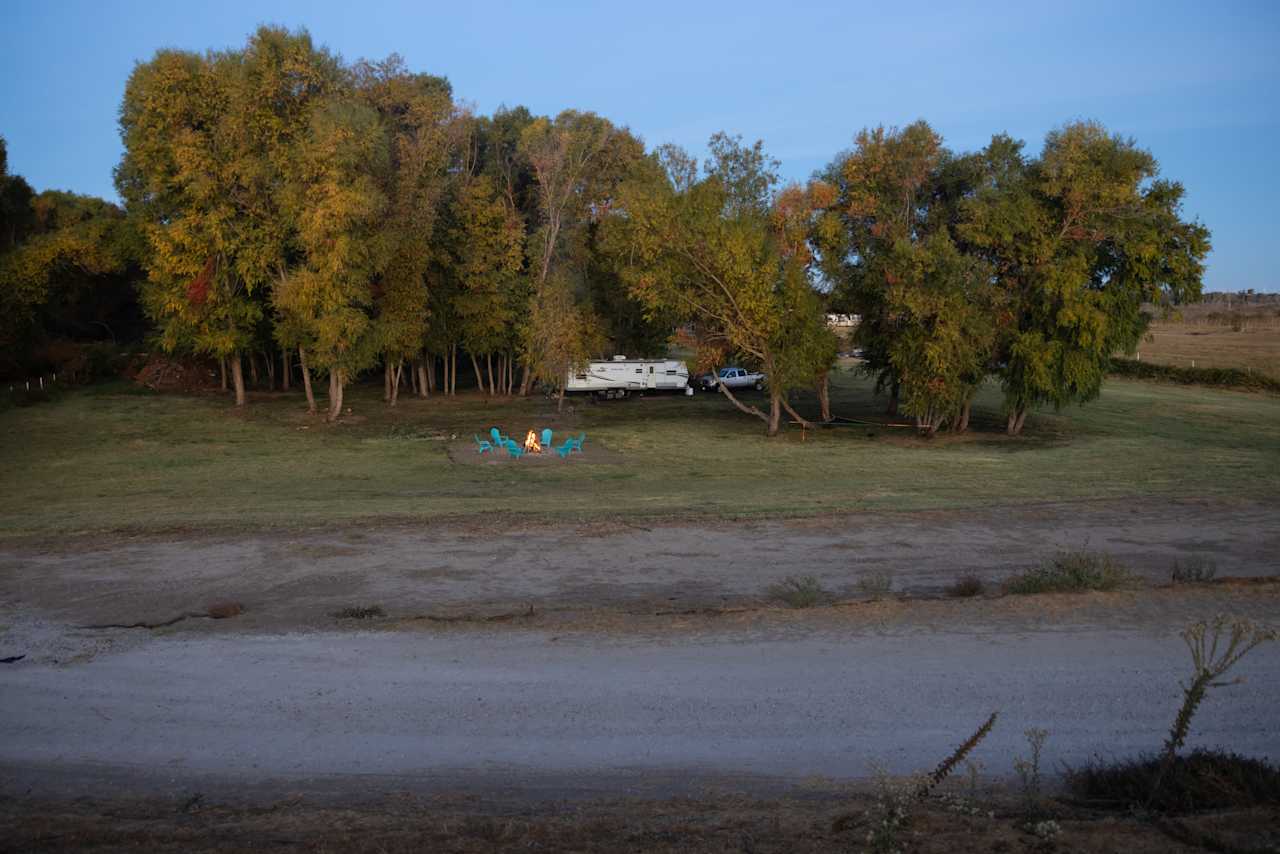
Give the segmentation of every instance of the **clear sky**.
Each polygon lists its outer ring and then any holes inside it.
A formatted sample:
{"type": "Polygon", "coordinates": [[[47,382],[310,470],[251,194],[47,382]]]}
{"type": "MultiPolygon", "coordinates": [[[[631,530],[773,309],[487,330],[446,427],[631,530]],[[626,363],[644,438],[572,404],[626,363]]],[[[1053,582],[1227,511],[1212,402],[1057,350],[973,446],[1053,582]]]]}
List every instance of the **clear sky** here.
{"type": "Polygon", "coordinates": [[[996,132],[1009,132],[1037,152],[1046,130],[1076,118],[1095,118],[1154,152],[1166,174],[1188,188],[1186,210],[1214,232],[1206,288],[1280,290],[1274,257],[1280,214],[1280,2],[1186,2],[844,3],[673,3],[449,2],[282,2],[223,0],[213,3],[10,0],[0,13],[0,133],[8,139],[10,167],[38,189],[57,188],[115,198],[110,171],[121,155],[116,113],[131,67],[164,46],[198,50],[239,46],[260,22],[307,28],[316,40],[349,59],[400,53],[413,69],[448,76],[457,95],[484,114],[505,103],[552,115],[565,107],[593,110],[631,128],[651,145],[671,141],[699,152],[717,129],[763,139],[789,179],[803,180],[843,150],[862,126],[927,119],[957,151],[979,148],[996,132]]]}

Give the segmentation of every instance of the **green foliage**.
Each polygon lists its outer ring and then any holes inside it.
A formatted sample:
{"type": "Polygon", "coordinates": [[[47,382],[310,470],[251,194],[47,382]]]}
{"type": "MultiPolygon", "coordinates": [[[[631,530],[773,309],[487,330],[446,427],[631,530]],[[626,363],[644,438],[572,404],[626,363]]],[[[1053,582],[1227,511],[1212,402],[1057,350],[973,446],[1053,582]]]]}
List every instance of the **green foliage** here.
{"type": "Polygon", "coordinates": [[[1101,553],[1081,550],[1062,553],[1045,562],[1042,566],[1011,577],[1005,580],[1003,587],[1006,593],[1018,595],[1049,593],[1095,591],[1110,591],[1138,583],[1139,579],[1108,555],[1101,553]]]}
{"type": "Polygon", "coordinates": [[[1262,373],[1236,368],[1195,368],[1166,365],[1120,358],[1112,358],[1109,363],[1110,374],[1119,376],[1189,385],[1200,385],[1214,387],[1280,393],[1280,380],[1262,373]]]}
{"type": "Polygon", "coordinates": [[[777,205],[764,193],[775,181],[757,145],[749,150],[722,136],[716,137],[707,177],[690,183],[689,158],[671,147],[619,189],[618,204],[623,214],[608,220],[609,242],[631,293],[654,316],[661,315],[696,329],[697,367],[714,368],[731,359],[758,366],[768,379],[771,413],[736,404],[767,422],[770,436],[779,432],[779,407],[789,389],[814,383],[833,364],[836,346],[833,334],[826,328],[825,313],[807,278],[811,258],[803,238],[795,240],[795,222],[806,223],[819,190],[794,191],[777,205]],[[678,170],[674,181],[663,160],[678,170]]]}
{"type": "Polygon", "coordinates": [[[1000,327],[994,361],[1005,389],[1011,432],[1018,432],[1027,409],[1048,402],[1056,407],[1096,399],[1114,351],[1133,349],[1145,330],[1148,318],[1140,311],[1143,301],[1184,301],[1199,294],[1203,259],[1209,248],[1207,228],[1180,220],[1181,186],[1156,179],[1159,169],[1153,157],[1130,141],[1109,134],[1097,123],[1077,122],[1049,134],[1039,160],[1025,160],[1019,143],[998,135],[981,155],[986,165],[984,183],[963,206],[965,220],[958,230],[965,241],[992,264],[1008,310],[1000,327]]]}
{"type": "Polygon", "coordinates": [[[813,576],[789,576],[770,586],[766,592],[769,598],[776,600],[791,608],[804,609],[831,603],[835,597],[813,576]]]}

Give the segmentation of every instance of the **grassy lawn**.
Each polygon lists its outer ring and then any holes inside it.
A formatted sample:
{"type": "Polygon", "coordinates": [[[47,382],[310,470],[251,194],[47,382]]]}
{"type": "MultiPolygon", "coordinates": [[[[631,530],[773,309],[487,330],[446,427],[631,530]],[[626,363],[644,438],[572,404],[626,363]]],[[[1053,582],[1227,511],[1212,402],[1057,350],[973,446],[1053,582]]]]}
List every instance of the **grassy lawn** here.
{"type": "MultiPolygon", "coordinates": [[[[560,418],[545,398],[492,402],[468,395],[453,400],[404,398],[394,411],[380,403],[380,384],[352,390],[354,416],[334,426],[306,416],[299,395],[261,396],[240,414],[221,397],[162,396],[117,383],[70,393],[56,402],[1,411],[0,536],[115,530],[202,529],[318,525],[374,518],[431,521],[459,515],[490,519],[500,529],[517,512],[564,519],[610,516],[766,516],[866,510],[907,510],[1108,497],[1280,496],[1280,397],[1112,380],[1100,400],[1085,407],[1030,417],[1025,437],[1005,438],[997,388],[987,389],[977,403],[973,435],[922,441],[905,429],[860,424],[767,440],[759,422],[737,413],[718,395],[654,397],[594,405],[582,400],[560,418]],[[534,426],[585,432],[604,452],[598,460],[472,464],[472,437],[493,423],[514,435],[534,426]]],[[[865,379],[845,371],[837,376],[833,398],[836,414],[875,421],[882,407],[865,379]]]]}

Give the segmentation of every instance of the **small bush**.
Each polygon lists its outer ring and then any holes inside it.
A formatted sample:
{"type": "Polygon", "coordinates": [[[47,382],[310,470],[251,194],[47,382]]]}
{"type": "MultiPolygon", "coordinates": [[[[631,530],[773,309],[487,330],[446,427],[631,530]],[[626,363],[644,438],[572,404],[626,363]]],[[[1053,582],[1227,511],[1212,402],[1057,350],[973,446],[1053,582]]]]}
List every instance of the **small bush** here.
{"type": "Polygon", "coordinates": [[[858,590],[865,595],[874,596],[882,596],[891,593],[893,577],[892,573],[887,571],[878,571],[863,574],[856,583],[858,590]]]}
{"type": "Polygon", "coordinates": [[[984,591],[984,583],[977,575],[968,575],[958,579],[952,584],[946,588],[946,596],[953,598],[969,598],[981,595],[984,591]]]}
{"type": "Polygon", "coordinates": [[[1171,579],[1174,584],[1191,583],[1205,583],[1211,581],[1216,575],[1217,569],[1215,561],[1200,556],[1193,556],[1184,561],[1175,561],[1171,574],[1171,579]]]}
{"type": "Polygon", "coordinates": [[[1006,593],[1019,595],[1026,594],[1091,591],[1109,591],[1137,583],[1139,579],[1108,555],[1100,553],[1081,550],[1059,554],[1039,567],[1011,577],[1002,584],[1006,593]]]}
{"type": "Polygon", "coordinates": [[[781,602],[791,608],[804,609],[828,603],[834,598],[814,576],[789,576],[768,588],[767,593],[770,598],[781,602]]]}
{"type": "Polygon", "coordinates": [[[1066,770],[1065,780],[1070,792],[1078,798],[1120,809],[1141,803],[1161,812],[1186,812],[1280,804],[1280,768],[1265,761],[1216,750],[1196,750],[1184,756],[1178,756],[1162,775],[1163,758],[1158,755],[1145,755],[1137,759],[1112,762],[1094,761],[1082,768],[1066,770]]]}
{"type": "Polygon", "coordinates": [[[368,607],[355,606],[347,607],[332,613],[332,616],[337,619],[349,619],[364,620],[384,617],[386,612],[378,605],[366,606],[368,607]]]}

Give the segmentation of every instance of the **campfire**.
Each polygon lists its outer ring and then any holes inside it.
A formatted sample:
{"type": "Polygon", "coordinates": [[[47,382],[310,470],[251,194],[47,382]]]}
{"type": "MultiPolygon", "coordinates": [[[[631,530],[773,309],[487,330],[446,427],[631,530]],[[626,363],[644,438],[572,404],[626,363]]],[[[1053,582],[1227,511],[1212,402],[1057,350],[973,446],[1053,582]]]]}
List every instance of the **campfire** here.
{"type": "Polygon", "coordinates": [[[543,448],[534,430],[529,430],[524,441],[524,452],[537,454],[542,452],[543,448]]]}

